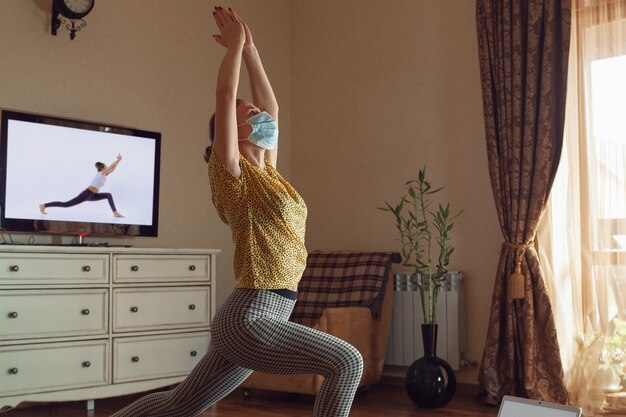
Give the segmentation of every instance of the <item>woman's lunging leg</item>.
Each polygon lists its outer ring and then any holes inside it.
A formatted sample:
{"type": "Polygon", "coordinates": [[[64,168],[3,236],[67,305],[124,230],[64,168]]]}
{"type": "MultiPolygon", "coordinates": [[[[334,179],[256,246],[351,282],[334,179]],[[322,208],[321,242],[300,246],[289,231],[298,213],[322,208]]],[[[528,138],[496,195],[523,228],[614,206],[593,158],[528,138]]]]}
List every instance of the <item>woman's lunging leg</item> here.
{"type": "Polygon", "coordinates": [[[65,202],[58,201],[46,203],[42,206],[45,208],[52,207],[61,207],[65,208],[74,206],[89,200],[93,197],[94,193],[88,189],[86,189],[79,194],[79,195],[72,199],[65,202]]]}
{"type": "Polygon", "coordinates": [[[242,322],[224,320],[214,330],[214,339],[216,347],[226,358],[237,362],[243,367],[274,374],[320,374],[325,378],[315,404],[314,417],[344,417],[348,416],[362,373],[363,365],[362,357],[356,348],[338,338],[317,330],[288,321],[293,302],[279,295],[266,291],[255,291],[253,301],[240,303],[247,306],[242,322]]]}
{"type": "Polygon", "coordinates": [[[265,319],[255,324],[260,327],[265,327],[265,332],[275,332],[274,338],[276,347],[267,350],[264,356],[268,360],[254,368],[268,373],[289,374],[318,374],[323,376],[324,380],[315,402],[314,417],[345,417],[349,415],[353,400],[360,381],[363,369],[363,360],[358,350],[351,345],[340,339],[323,332],[291,322],[271,319],[265,319]]]}
{"type": "Polygon", "coordinates": [[[236,388],[250,375],[251,371],[231,363],[211,348],[209,352],[198,364],[184,381],[171,391],[161,392],[147,395],[136,401],[115,414],[111,417],[190,417],[198,415],[236,388]]]}
{"type": "Polygon", "coordinates": [[[113,200],[111,193],[100,193],[100,192],[95,194],[91,197],[90,201],[98,201],[106,199],[108,202],[112,211],[115,212],[117,211],[116,207],[113,200]]]}

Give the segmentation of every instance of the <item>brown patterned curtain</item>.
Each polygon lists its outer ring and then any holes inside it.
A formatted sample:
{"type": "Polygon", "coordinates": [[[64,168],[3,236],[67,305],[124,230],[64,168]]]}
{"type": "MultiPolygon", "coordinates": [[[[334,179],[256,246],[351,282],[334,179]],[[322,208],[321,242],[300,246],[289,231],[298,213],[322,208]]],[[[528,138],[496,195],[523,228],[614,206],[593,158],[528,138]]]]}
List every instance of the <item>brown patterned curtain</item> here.
{"type": "Polygon", "coordinates": [[[561,403],[566,403],[568,396],[563,381],[563,374],[553,315],[534,242],[539,220],[546,204],[557,168],[563,141],[566,83],[570,33],[571,0],[477,0],[476,12],[479,52],[489,171],[499,220],[504,237],[495,283],[485,348],[479,373],[480,397],[484,403],[498,404],[505,394],[561,403]]]}

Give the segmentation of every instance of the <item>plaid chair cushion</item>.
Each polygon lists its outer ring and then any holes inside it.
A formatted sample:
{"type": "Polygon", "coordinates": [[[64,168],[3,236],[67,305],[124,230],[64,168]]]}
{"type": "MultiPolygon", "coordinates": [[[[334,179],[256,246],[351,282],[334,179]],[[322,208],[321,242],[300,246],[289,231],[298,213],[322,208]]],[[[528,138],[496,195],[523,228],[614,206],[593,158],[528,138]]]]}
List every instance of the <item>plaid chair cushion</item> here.
{"type": "Polygon", "coordinates": [[[298,298],[292,314],[290,320],[313,328],[318,322],[323,310],[327,308],[356,306],[369,307],[374,317],[379,316],[383,301],[388,273],[392,263],[399,263],[401,259],[400,254],[393,252],[318,252],[308,254],[307,265],[298,287],[298,298]]]}

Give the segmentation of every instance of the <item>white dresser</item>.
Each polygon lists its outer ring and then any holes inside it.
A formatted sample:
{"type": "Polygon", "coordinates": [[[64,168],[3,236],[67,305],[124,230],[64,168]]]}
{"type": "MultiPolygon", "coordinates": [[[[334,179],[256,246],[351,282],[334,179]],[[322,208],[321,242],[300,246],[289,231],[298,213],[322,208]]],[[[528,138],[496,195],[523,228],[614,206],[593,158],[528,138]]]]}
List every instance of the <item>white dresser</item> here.
{"type": "Polygon", "coordinates": [[[15,406],[23,401],[65,401],[88,400],[92,406],[94,399],[133,393],[169,386],[182,380],[207,351],[210,338],[210,323],[215,311],[215,261],[218,250],[19,245],[15,246],[0,246],[0,408],[15,406]]]}

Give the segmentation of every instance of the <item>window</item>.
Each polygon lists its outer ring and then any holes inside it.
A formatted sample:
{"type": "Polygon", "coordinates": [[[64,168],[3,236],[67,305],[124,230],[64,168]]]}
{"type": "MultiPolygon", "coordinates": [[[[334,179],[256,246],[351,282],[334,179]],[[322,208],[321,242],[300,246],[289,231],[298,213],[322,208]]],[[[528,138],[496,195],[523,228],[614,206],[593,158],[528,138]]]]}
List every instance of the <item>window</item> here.
{"type": "Polygon", "coordinates": [[[626,390],[626,0],[574,0],[568,82],[565,136],[562,157],[551,193],[549,207],[540,227],[539,236],[543,267],[554,310],[566,382],[572,402],[582,405],[586,414],[604,411],[626,412],[626,402],[614,393],[626,390]]]}

